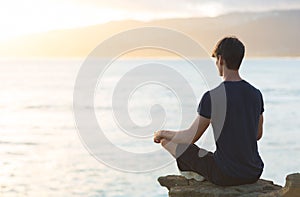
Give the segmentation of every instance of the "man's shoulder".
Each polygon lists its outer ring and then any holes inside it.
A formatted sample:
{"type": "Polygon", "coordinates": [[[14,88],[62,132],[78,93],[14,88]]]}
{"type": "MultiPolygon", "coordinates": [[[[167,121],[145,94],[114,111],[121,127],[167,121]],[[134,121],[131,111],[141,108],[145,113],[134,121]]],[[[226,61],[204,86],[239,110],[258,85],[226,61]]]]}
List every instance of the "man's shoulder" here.
{"type": "Polygon", "coordinates": [[[261,94],[261,91],[258,89],[260,88],[258,88],[254,85],[253,85],[250,83],[244,80],[245,84],[247,84],[247,85],[249,89],[250,90],[251,90],[257,93],[257,94],[261,94]]]}
{"type": "Polygon", "coordinates": [[[231,92],[232,91],[236,92],[236,91],[240,92],[244,92],[243,91],[255,93],[255,95],[261,95],[261,91],[256,87],[247,81],[246,80],[242,80],[238,82],[223,82],[221,83],[216,87],[206,92],[205,93],[203,96],[210,97],[208,96],[214,95],[218,95],[218,96],[226,94],[227,91],[231,92]]]}
{"type": "Polygon", "coordinates": [[[231,88],[236,89],[234,88],[241,89],[246,89],[255,91],[260,92],[260,91],[256,86],[249,82],[243,79],[244,80],[242,80],[238,82],[228,82],[222,83],[217,87],[215,88],[219,89],[222,85],[223,84],[224,84],[226,88],[231,88]]]}

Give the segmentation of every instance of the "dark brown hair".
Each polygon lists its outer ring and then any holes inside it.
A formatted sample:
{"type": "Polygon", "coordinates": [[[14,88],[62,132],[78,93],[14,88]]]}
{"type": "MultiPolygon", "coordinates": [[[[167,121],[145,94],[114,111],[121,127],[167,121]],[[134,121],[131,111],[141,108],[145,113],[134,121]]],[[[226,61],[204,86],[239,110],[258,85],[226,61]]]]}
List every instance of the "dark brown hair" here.
{"type": "Polygon", "coordinates": [[[245,48],[243,44],[240,40],[235,37],[226,37],[224,38],[218,42],[212,54],[212,57],[214,57],[218,58],[218,55],[222,55],[220,56],[225,60],[227,68],[230,69],[234,70],[238,70],[240,66],[244,56],[245,50],[245,48]]]}

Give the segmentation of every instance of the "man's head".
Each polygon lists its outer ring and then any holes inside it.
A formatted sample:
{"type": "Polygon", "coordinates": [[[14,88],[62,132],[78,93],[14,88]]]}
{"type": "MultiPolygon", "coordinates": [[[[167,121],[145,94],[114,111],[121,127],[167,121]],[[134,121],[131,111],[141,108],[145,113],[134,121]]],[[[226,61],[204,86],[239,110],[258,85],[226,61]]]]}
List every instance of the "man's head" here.
{"type": "Polygon", "coordinates": [[[234,70],[238,70],[240,66],[244,56],[245,50],[245,48],[242,42],[235,37],[226,37],[224,38],[218,42],[212,54],[212,57],[216,57],[217,61],[221,61],[221,64],[225,64],[228,69],[234,70]]]}

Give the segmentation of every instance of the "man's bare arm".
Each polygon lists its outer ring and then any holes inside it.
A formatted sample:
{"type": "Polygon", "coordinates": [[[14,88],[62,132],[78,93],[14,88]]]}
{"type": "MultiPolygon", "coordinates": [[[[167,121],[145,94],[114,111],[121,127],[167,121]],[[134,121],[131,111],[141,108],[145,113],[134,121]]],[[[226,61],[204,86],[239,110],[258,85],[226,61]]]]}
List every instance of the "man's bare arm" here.
{"type": "Polygon", "coordinates": [[[263,132],[263,114],[261,114],[259,118],[258,131],[257,140],[260,140],[262,136],[263,132]]]}
{"type": "Polygon", "coordinates": [[[166,139],[171,141],[174,143],[179,143],[188,144],[195,143],[202,135],[210,124],[210,119],[208,119],[202,116],[198,115],[192,124],[188,129],[179,131],[173,131],[163,130],[156,132],[154,137],[154,141],[158,143],[160,142],[160,139],[166,139]]]}

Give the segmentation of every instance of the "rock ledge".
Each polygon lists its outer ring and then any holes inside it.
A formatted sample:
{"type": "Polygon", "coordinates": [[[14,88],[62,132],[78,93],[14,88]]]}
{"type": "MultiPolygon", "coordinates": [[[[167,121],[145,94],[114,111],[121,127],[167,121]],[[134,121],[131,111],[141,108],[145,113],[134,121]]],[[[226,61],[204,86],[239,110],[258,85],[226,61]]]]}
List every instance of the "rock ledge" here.
{"type": "Polygon", "coordinates": [[[214,197],[249,196],[261,196],[265,197],[280,196],[300,196],[300,173],[297,173],[286,176],[286,183],[285,187],[283,187],[276,185],[271,181],[260,179],[256,183],[237,186],[224,187],[215,185],[207,181],[199,182],[193,179],[189,180],[182,176],[176,175],[170,175],[163,177],[159,177],[158,181],[161,185],[168,188],[170,197],[194,197],[201,196],[210,197],[214,197]]]}

